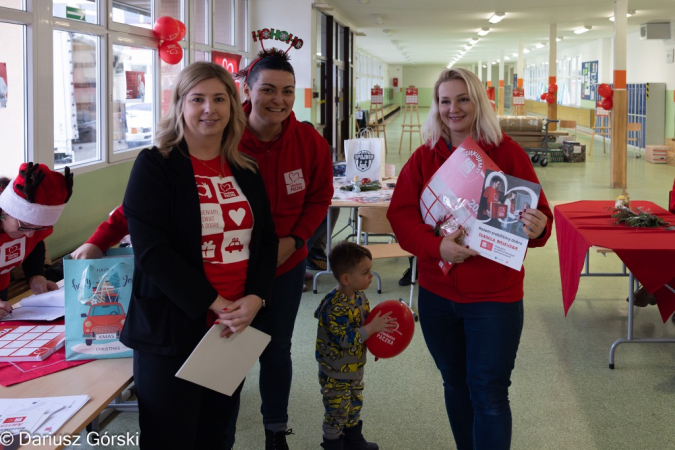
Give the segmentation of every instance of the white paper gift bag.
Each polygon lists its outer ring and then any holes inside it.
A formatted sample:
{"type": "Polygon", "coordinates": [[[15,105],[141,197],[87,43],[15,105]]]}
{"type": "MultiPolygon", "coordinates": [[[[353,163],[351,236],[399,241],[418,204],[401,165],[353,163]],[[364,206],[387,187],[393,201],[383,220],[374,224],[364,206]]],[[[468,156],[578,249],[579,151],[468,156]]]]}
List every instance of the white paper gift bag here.
{"type": "Polygon", "coordinates": [[[385,177],[384,170],[385,153],[384,138],[366,136],[354,139],[345,140],[346,170],[345,176],[347,180],[353,180],[354,176],[358,176],[360,180],[367,177],[373,181],[377,180],[381,180],[385,177]]]}

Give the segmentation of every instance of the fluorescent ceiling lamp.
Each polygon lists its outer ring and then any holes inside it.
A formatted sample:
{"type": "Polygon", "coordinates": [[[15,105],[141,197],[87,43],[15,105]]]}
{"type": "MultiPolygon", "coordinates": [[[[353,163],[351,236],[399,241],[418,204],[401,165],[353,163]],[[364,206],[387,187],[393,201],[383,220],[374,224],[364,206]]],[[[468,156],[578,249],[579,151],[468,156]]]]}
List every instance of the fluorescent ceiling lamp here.
{"type": "Polygon", "coordinates": [[[496,65],[496,62],[494,61],[490,64],[495,65],[496,65]]]}
{"type": "Polygon", "coordinates": [[[582,34],[592,29],[592,26],[585,26],[575,29],[574,32],[576,34],[582,34]]]}
{"type": "Polygon", "coordinates": [[[357,4],[358,3],[362,5],[365,5],[370,3],[370,0],[357,0],[357,4]]]}
{"type": "Polygon", "coordinates": [[[504,56],[504,60],[508,61],[509,59],[510,61],[510,57],[508,56],[504,56]]]}
{"type": "Polygon", "coordinates": [[[491,31],[490,28],[484,27],[486,28],[482,28],[476,33],[480,36],[484,36],[488,34],[491,31]]]}
{"type": "Polygon", "coordinates": [[[471,49],[473,47],[470,45],[464,45],[464,49],[467,50],[471,49]]]}
{"type": "Polygon", "coordinates": [[[477,38],[472,38],[470,39],[469,40],[469,44],[474,45],[478,42],[479,39],[477,38]]]}
{"type": "Polygon", "coordinates": [[[556,40],[556,42],[561,42],[563,39],[563,37],[557,37],[556,40]]]}
{"type": "Polygon", "coordinates": [[[362,32],[357,32],[356,31],[355,36],[366,36],[366,33],[362,32]]]}
{"type": "Polygon", "coordinates": [[[382,31],[383,33],[388,35],[391,34],[391,30],[389,29],[383,29],[382,31]]]}
{"type": "Polygon", "coordinates": [[[524,54],[528,54],[530,51],[529,49],[525,48],[524,47],[523,52],[524,54]]]}
{"type": "Polygon", "coordinates": [[[495,12],[489,19],[488,21],[491,23],[497,23],[499,22],[505,17],[505,13],[503,12],[495,12]]]}
{"type": "Polygon", "coordinates": [[[371,17],[373,21],[377,24],[383,24],[384,22],[384,20],[381,15],[377,14],[372,14],[371,17]]]}
{"type": "Polygon", "coordinates": [[[483,64],[482,66],[483,68],[487,68],[487,65],[483,64]]]}
{"type": "Polygon", "coordinates": [[[535,43],[535,48],[540,49],[545,47],[546,46],[542,43],[537,43],[536,45],[535,43]]]}
{"type": "Polygon", "coordinates": [[[512,56],[514,57],[518,57],[518,53],[513,53],[512,56]]]}
{"type": "MultiPolygon", "coordinates": [[[[630,17],[636,14],[636,11],[634,10],[628,10],[626,16],[629,17],[630,17]]],[[[613,15],[608,18],[610,21],[614,21],[615,20],[613,15]]]]}
{"type": "Polygon", "coordinates": [[[390,42],[395,45],[398,45],[399,43],[399,41],[397,40],[391,40],[390,42]]]}

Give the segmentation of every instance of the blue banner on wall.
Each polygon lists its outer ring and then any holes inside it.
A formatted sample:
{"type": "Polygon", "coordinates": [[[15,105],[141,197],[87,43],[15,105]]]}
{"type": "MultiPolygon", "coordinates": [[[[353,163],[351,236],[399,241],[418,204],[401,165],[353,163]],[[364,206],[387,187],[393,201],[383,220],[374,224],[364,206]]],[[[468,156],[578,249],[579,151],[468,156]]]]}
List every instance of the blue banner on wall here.
{"type": "Polygon", "coordinates": [[[598,71],[598,61],[582,62],[582,81],[581,100],[590,100],[595,101],[597,97],[598,71]]]}

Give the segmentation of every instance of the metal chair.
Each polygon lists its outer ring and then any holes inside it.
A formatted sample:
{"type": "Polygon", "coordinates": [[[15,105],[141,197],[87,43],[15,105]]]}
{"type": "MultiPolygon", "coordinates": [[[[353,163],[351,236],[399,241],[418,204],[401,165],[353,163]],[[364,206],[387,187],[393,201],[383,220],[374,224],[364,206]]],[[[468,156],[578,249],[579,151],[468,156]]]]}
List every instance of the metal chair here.
{"type": "MultiPolygon", "coordinates": [[[[413,257],[412,272],[412,281],[408,306],[412,311],[414,289],[417,273],[416,257],[412,254],[402,249],[400,245],[396,242],[391,242],[394,240],[392,228],[386,216],[387,208],[381,207],[358,207],[357,238],[357,244],[361,244],[361,237],[365,236],[365,247],[371,252],[373,260],[389,258],[413,257]],[[367,240],[368,234],[385,235],[392,235],[389,243],[367,244],[367,240]]],[[[381,288],[382,284],[380,275],[373,271],[373,275],[377,278],[377,287],[378,293],[381,293],[381,288]]]]}

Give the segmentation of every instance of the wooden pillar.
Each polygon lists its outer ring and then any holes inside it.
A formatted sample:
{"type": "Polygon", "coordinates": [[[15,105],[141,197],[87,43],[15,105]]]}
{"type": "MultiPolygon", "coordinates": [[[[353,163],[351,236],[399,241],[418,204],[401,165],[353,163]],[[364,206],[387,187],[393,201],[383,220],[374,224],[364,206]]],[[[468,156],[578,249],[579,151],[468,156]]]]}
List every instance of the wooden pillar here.
{"type": "Polygon", "coordinates": [[[626,87],[627,39],[627,0],[614,0],[614,60],[613,85],[614,85],[612,122],[611,127],[611,163],[610,186],[614,188],[627,188],[627,120],[628,98],[626,87]]]}

